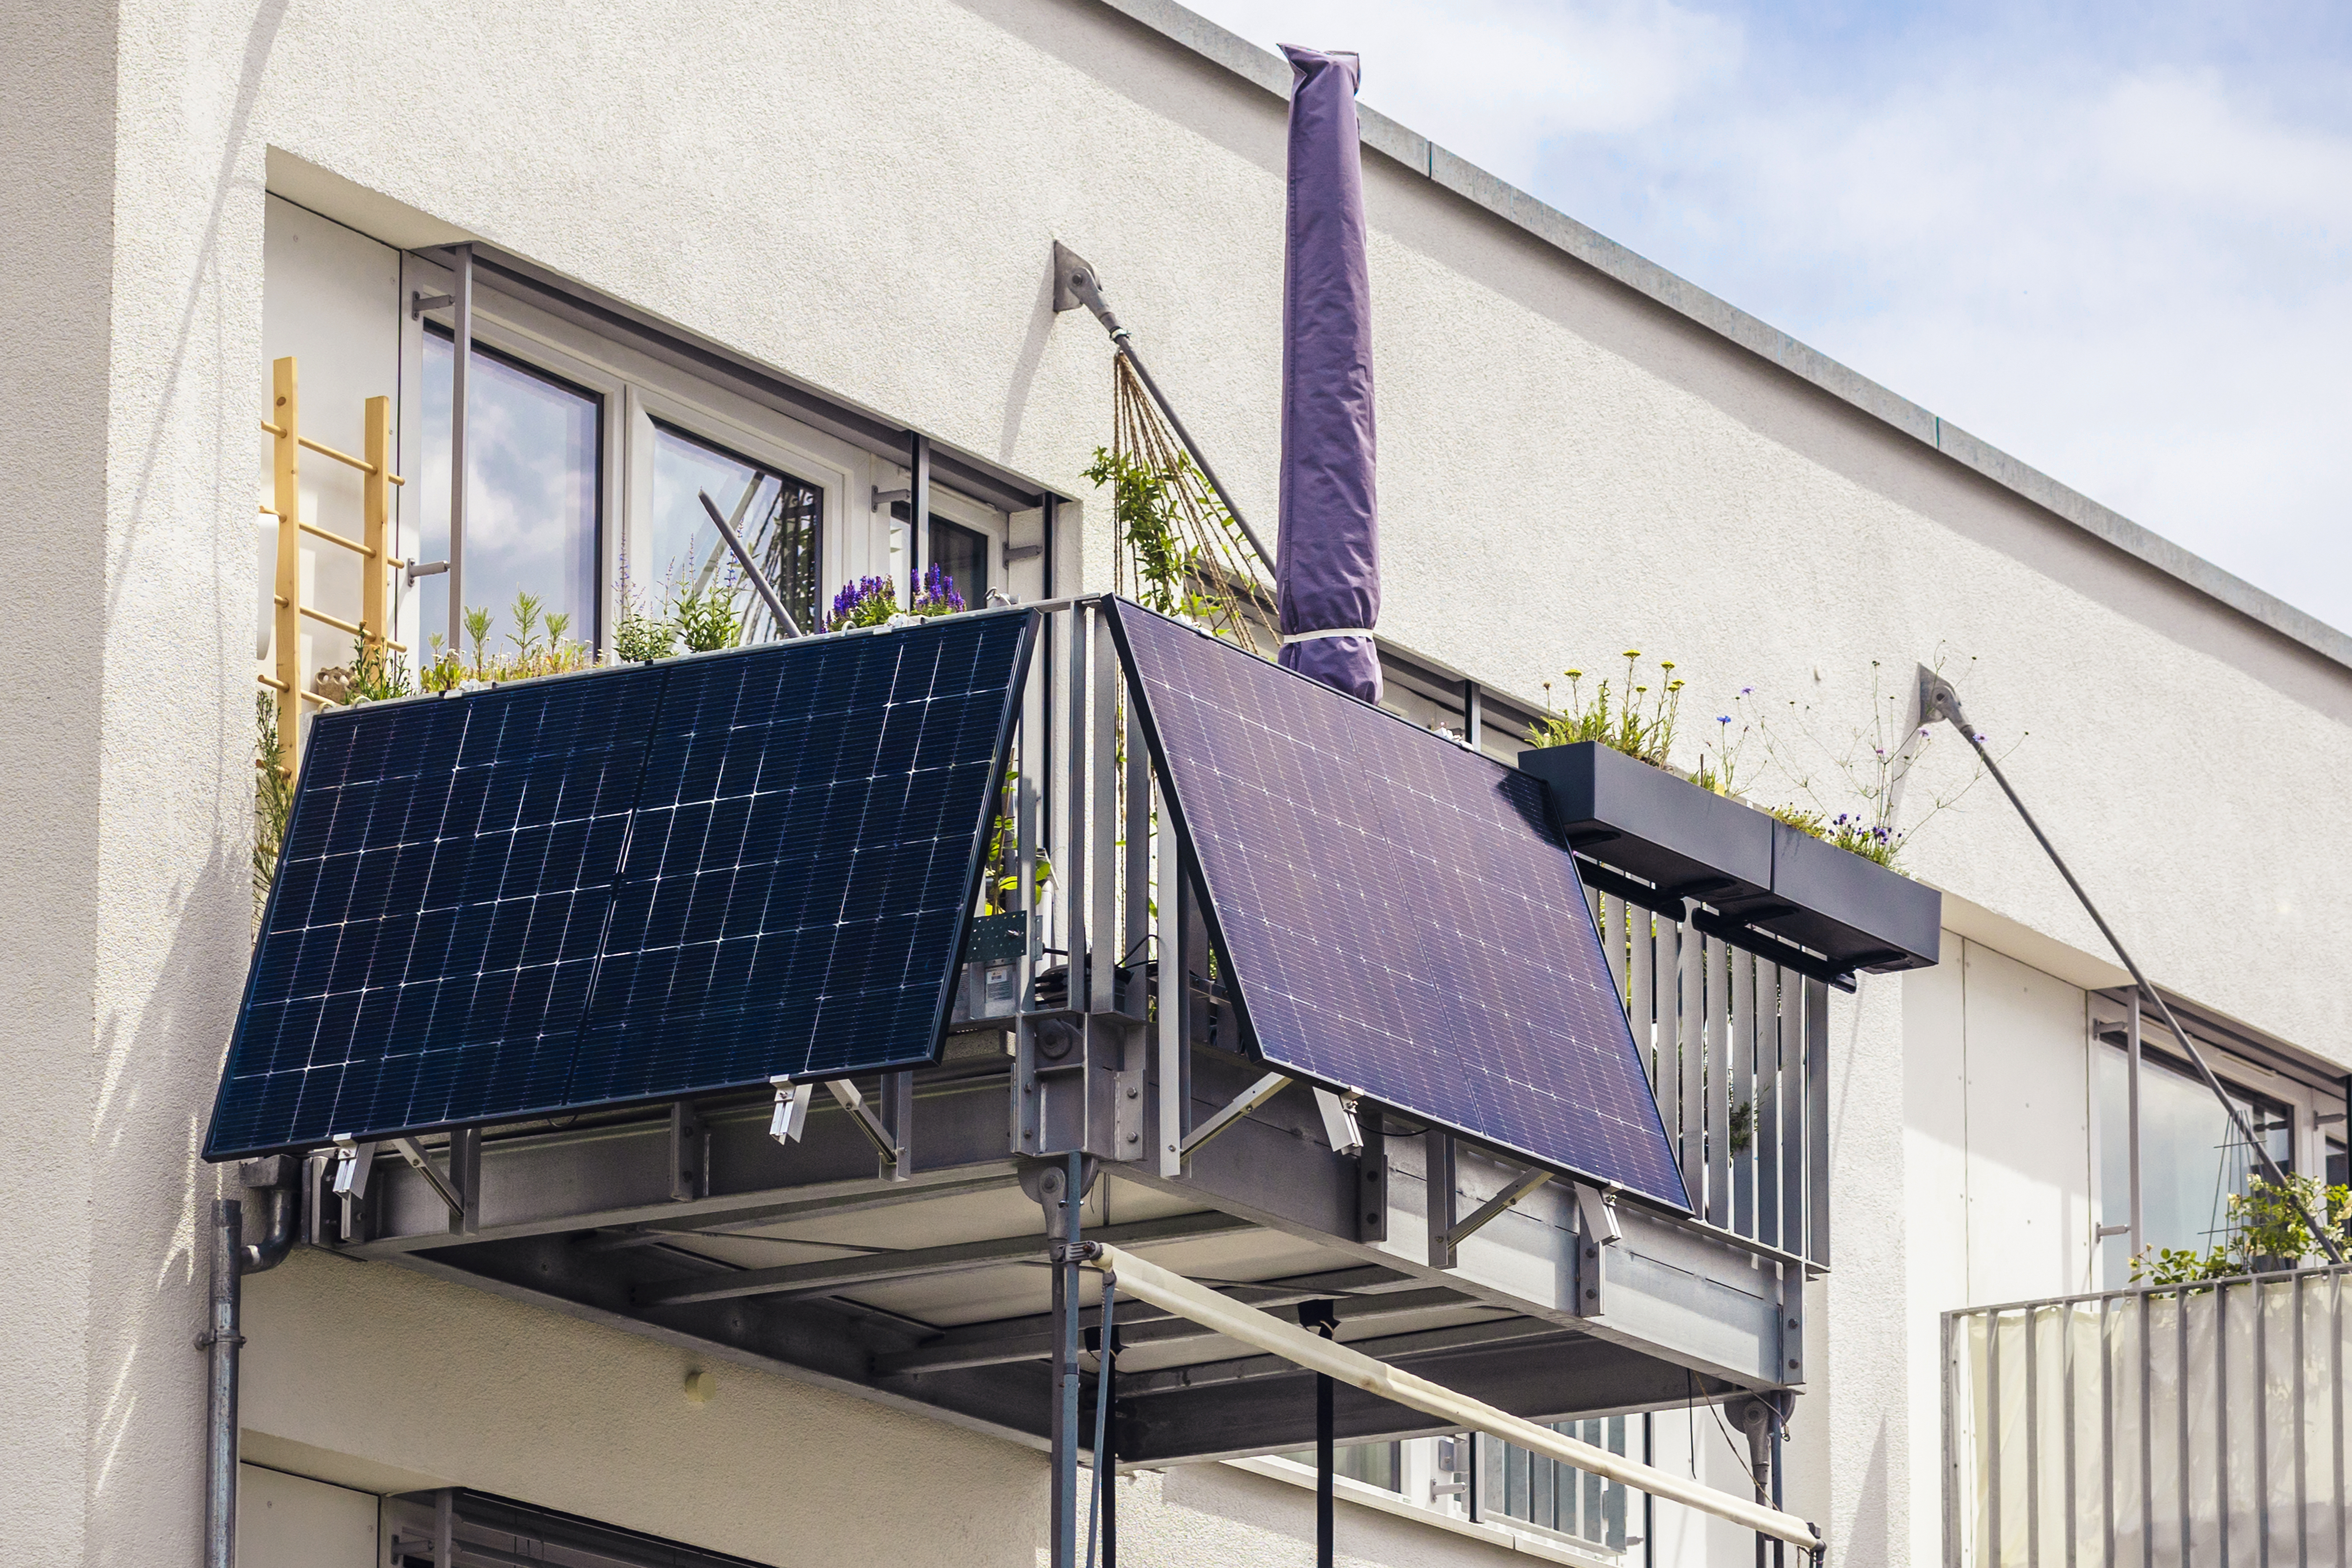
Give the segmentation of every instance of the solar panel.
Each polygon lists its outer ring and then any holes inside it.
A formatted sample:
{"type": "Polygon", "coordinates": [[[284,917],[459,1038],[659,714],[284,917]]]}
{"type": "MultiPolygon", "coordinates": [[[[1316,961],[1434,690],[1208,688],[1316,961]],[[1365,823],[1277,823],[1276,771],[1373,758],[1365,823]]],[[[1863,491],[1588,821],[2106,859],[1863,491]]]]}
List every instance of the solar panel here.
{"type": "Polygon", "coordinates": [[[936,1054],[1035,620],[1025,611],[954,616],[902,630],[821,637],[444,697],[330,710],[316,718],[205,1148],[212,1159],[736,1087],[912,1066],[936,1054]]]}
{"type": "Polygon", "coordinates": [[[1230,969],[1239,1011],[1265,1062],[1370,1098],[1536,1161],[1687,1209],[1687,1199],[1570,855],[1548,827],[1541,784],[1511,768],[1171,620],[1120,602],[1114,621],[1156,763],[1171,784],[1172,812],[1205,887],[1205,917],[1230,969]]]}

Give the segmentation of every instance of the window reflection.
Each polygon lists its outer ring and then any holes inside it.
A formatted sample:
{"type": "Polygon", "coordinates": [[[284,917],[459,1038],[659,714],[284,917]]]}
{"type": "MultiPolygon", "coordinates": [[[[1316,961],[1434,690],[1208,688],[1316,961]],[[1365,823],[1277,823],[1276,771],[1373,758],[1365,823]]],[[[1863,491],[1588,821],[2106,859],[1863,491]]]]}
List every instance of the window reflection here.
{"type": "MultiPolygon", "coordinates": [[[[819,536],[824,496],[819,488],[667,425],[655,425],[650,569],[655,582],[630,584],[633,595],[650,614],[683,595],[731,579],[734,562],[700,501],[705,490],[731,522],[801,630],[814,630],[817,617],[819,536]]],[[[774,634],[765,605],[747,588],[740,594],[744,642],[761,642],[774,634]]]]}
{"type": "MultiPolygon", "coordinates": [[[[2140,1149],[2143,1249],[2169,1248],[2206,1251],[2228,1239],[2227,1197],[2244,1194],[2260,1163],[2203,1080],[2144,1047],[2140,1079],[2140,1149]]],[[[2119,1227],[2129,1222],[2130,1100],[2128,1057],[2124,1049],[2108,1047],[2100,1050],[2102,1224],[2119,1227]]],[[[2291,1167],[2291,1122],[2284,1107],[2232,1090],[2231,1102],[2282,1168],[2291,1167]]],[[[2130,1282],[2129,1237],[2115,1236],[2104,1244],[2104,1271],[2111,1288],[2130,1282]]]]}
{"type": "MultiPolygon", "coordinates": [[[[515,653],[526,639],[543,647],[552,624],[564,640],[594,644],[598,638],[601,424],[602,399],[478,345],[473,349],[468,383],[468,487],[462,567],[465,607],[488,612],[484,650],[489,658],[515,653]],[[536,598],[535,620],[528,630],[515,622],[518,595],[536,598]]],[[[447,559],[453,342],[438,331],[428,332],[424,348],[425,443],[420,560],[447,559]]],[[[418,584],[426,647],[455,645],[469,668],[475,661],[474,642],[462,629],[452,637],[444,581],[427,577],[418,584]]]]}

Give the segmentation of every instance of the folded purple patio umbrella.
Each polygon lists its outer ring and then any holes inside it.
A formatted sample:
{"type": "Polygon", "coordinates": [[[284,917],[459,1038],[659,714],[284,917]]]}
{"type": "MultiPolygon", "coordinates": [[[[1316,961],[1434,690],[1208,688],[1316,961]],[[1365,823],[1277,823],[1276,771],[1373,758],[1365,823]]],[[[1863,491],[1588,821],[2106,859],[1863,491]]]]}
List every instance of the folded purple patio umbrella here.
{"type": "Polygon", "coordinates": [[[1288,119],[1282,436],[1276,581],[1282,664],[1367,700],[1378,700],[1382,688],[1372,630],[1380,606],[1370,308],[1357,109],[1358,56],[1284,47],[1296,76],[1288,119]]]}

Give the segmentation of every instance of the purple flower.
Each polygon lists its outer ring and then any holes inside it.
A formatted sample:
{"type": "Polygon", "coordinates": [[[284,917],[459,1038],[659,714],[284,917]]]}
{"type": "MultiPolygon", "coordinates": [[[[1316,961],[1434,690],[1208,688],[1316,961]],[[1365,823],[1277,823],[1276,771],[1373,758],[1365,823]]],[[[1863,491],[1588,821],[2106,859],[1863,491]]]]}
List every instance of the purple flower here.
{"type": "Polygon", "coordinates": [[[952,577],[944,572],[936,562],[926,567],[919,587],[913,596],[913,605],[919,610],[944,605],[950,613],[962,612],[966,603],[956,592],[952,577]]]}

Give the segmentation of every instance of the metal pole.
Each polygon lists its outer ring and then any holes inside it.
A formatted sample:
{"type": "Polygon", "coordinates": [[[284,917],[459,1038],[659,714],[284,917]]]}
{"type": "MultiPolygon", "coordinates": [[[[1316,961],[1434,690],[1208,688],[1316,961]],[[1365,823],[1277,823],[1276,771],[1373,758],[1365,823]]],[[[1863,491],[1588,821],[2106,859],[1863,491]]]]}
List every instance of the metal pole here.
{"type": "Polygon", "coordinates": [[[2143,1231],[2143,1196],[2140,1130],[2141,1121],[2142,1047],[2140,1025],[2140,995],[2136,987],[2131,994],[2129,1016],[2126,1023],[2127,1063],[2127,1107],[2129,1121],[2127,1131],[2128,1184],[2128,1245],[2132,1258],[2137,1258],[2145,1246],[2143,1231]]]}
{"type": "Polygon", "coordinates": [[[777,624],[788,637],[798,637],[802,632],[738,534],[706,490],[698,492],[700,501],[726,543],[744,570],[754,589],[769,608],[777,624]]]}
{"type": "Polygon", "coordinates": [[[1083,1154],[1074,1150],[1067,1157],[1062,1203],[1062,1266],[1056,1270],[1055,1306],[1059,1332],[1054,1433],[1054,1511],[1053,1550],[1055,1568],[1076,1568],[1076,1459],[1079,1394],[1079,1356],[1082,1344],[1080,1299],[1083,1154]]]}
{"type": "Polygon", "coordinates": [[[1087,263],[1056,241],[1056,310],[1066,308],[1066,298],[1083,303],[1105,328],[1118,353],[1127,359],[1203,478],[1262,563],[1271,571],[1275,558],[1238,509],[1136,350],[1129,332],[1112,313],[1100,289],[1098,279],[1087,263]]]}
{"type": "Polygon", "coordinates": [[[909,437],[909,546],[910,577],[908,608],[923,582],[928,552],[928,530],[930,504],[930,458],[928,439],[919,433],[909,437]]]}
{"type": "MultiPolygon", "coordinates": [[[[1316,1374],[1317,1534],[1317,1568],[1333,1568],[1335,1555],[1334,1484],[1336,1467],[1334,1380],[1326,1373],[1316,1374]]],[[[1297,1309],[1299,1324],[1328,1341],[1336,1339],[1337,1320],[1335,1304],[1328,1300],[1304,1302],[1297,1309]]]]}
{"type": "Polygon", "coordinates": [[[450,462],[451,468],[447,547],[448,647],[454,654],[460,647],[464,614],[463,553],[468,463],[467,443],[469,370],[473,331],[473,256],[471,245],[460,245],[453,247],[453,331],[450,462]]]}
{"type": "Polygon", "coordinates": [[[2130,975],[2139,991],[2154,1003],[2162,1020],[2221,1105],[2236,1131],[2261,1164],[2266,1179],[2284,1196],[2334,1265],[2346,1261],[2333,1236],[2318,1224],[2266,1148],[2259,1141],[2187,1030],[2180,1026],[2165,999],[2145,975],[2007,779],[1979,731],[1967,721],[1953,686],[1923,667],[1920,671],[1922,724],[1938,718],[1948,720],[1965,737],[2130,975]]]}
{"type": "Polygon", "coordinates": [[[209,1302],[206,1331],[198,1342],[207,1351],[207,1479],[205,1501],[205,1568],[234,1568],[238,1451],[238,1351],[242,1345],[239,1271],[242,1249],[242,1205],[236,1198],[215,1200],[212,1212],[209,1302]]]}
{"type": "Polygon", "coordinates": [[[442,1489],[435,1494],[435,1568],[454,1568],[453,1561],[455,1554],[455,1489],[442,1489]]]}

